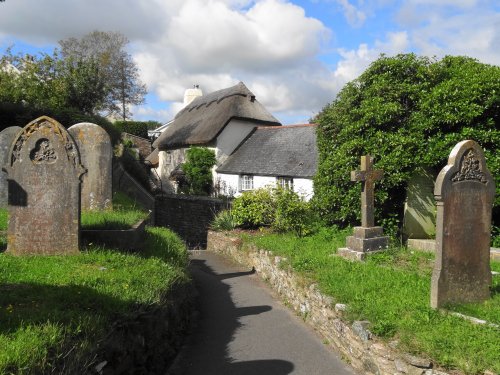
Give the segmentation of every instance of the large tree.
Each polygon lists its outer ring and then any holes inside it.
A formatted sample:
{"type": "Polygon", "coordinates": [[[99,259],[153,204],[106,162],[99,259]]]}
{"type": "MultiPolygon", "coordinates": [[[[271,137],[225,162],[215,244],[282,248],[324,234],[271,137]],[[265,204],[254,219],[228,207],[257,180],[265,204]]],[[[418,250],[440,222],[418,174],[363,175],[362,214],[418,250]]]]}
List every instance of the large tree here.
{"type": "Polygon", "coordinates": [[[38,56],[18,54],[14,56],[9,50],[0,59],[0,102],[13,104],[20,103],[34,108],[73,109],[86,114],[93,114],[102,108],[106,95],[106,88],[104,82],[99,73],[99,67],[95,60],[89,59],[84,61],[68,58],[63,60],[56,51],[52,55],[42,54],[38,56]]]}
{"type": "Polygon", "coordinates": [[[125,49],[129,41],[125,36],[119,33],[111,32],[93,31],[80,39],[74,38],[70,38],[59,41],[62,54],[65,59],[71,58],[79,61],[92,59],[96,61],[100,69],[100,73],[104,79],[108,92],[103,109],[111,115],[120,115],[124,121],[131,116],[129,109],[130,105],[137,105],[143,103],[146,92],[146,86],[140,81],[138,69],[131,56],[125,49]]]}
{"type": "MultiPolygon", "coordinates": [[[[346,85],[331,104],[327,105],[315,120],[318,124],[319,169],[315,181],[315,205],[329,223],[357,224],[360,214],[359,194],[361,185],[350,182],[350,170],[359,169],[359,157],[365,153],[375,156],[376,167],[384,169],[384,178],[376,187],[376,202],[378,222],[393,227],[398,224],[403,212],[406,184],[415,169],[421,166],[431,168],[438,172],[446,163],[450,151],[457,142],[466,139],[476,140],[484,149],[488,165],[495,179],[498,193],[500,185],[500,67],[483,64],[471,58],[446,56],[441,61],[409,54],[392,57],[381,56],[358,78],[346,85]]],[[[499,225],[500,194],[496,195],[493,223],[499,225]]]]}

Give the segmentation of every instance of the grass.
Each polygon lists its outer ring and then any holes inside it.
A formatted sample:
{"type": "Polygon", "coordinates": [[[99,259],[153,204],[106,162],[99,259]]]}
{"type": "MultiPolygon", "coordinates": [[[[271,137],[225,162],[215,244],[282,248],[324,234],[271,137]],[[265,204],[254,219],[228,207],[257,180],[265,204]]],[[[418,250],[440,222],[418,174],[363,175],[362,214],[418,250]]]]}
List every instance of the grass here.
{"type": "MultiPolygon", "coordinates": [[[[458,369],[469,374],[476,374],[488,370],[500,373],[500,330],[491,327],[474,325],[469,322],[451,315],[438,312],[430,308],[430,281],[433,264],[433,254],[413,251],[402,248],[394,248],[387,252],[370,256],[365,263],[351,262],[339,257],[331,256],[337,248],[345,246],[345,237],[351,231],[330,229],[323,229],[313,236],[300,239],[292,235],[266,234],[252,235],[244,235],[244,241],[272,251],[276,254],[287,258],[289,263],[297,272],[318,283],[323,292],[333,297],[336,303],[346,303],[349,307],[346,318],[350,320],[368,320],[372,322],[371,331],[384,340],[399,340],[402,350],[431,358],[441,365],[450,369],[458,369]]],[[[485,303],[450,306],[451,310],[484,319],[496,324],[500,324],[500,277],[494,277],[492,298],[485,303]]],[[[500,270],[500,263],[492,261],[492,270],[500,270]]]]}
{"type": "Polygon", "coordinates": [[[125,229],[129,228],[141,220],[147,217],[148,213],[138,205],[133,200],[123,193],[117,191],[113,196],[113,209],[104,211],[81,211],[81,225],[83,229],[125,229]]]}
{"type": "MultiPolygon", "coordinates": [[[[82,229],[127,229],[131,227],[139,221],[146,218],[148,214],[143,208],[125,194],[121,192],[116,192],[113,196],[113,209],[101,211],[81,211],[81,225],[82,229]]],[[[8,224],[8,209],[0,209],[0,230],[7,230],[8,224]]],[[[0,239],[0,241],[0,247],[2,244],[0,239]]]]}
{"type": "Polygon", "coordinates": [[[160,304],[162,297],[175,283],[187,281],[186,267],[188,260],[185,246],[177,236],[164,228],[147,228],[146,253],[138,255],[121,253],[104,248],[90,247],[77,256],[12,256],[8,254],[0,254],[0,348],[0,373],[45,373],[54,362],[74,350],[84,353],[95,350],[95,343],[109,332],[109,328],[119,317],[160,304]]]}

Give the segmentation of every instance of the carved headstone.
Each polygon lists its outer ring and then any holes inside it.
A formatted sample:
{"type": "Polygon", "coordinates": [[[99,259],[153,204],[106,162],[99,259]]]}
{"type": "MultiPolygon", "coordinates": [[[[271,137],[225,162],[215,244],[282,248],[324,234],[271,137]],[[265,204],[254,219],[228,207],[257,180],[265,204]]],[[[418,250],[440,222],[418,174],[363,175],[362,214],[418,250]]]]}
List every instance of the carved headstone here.
{"type": "Polygon", "coordinates": [[[9,210],[8,241],[7,252],[15,254],[70,254],[79,252],[80,200],[80,177],[85,170],[81,165],[78,148],[69,134],[61,124],[51,118],[44,116],[29,123],[15,138],[10,149],[8,162],[5,169],[8,175],[9,192],[8,196],[9,210]]]}
{"type": "Polygon", "coordinates": [[[354,235],[346,238],[347,247],[338,249],[338,254],[346,258],[356,260],[363,260],[367,252],[371,252],[381,250],[386,248],[388,244],[388,237],[383,236],[383,228],[379,226],[374,226],[374,187],[375,181],[382,179],[383,170],[373,170],[373,158],[369,155],[361,156],[361,171],[351,171],[351,181],[359,181],[363,182],[361,197],[361,207],[362,227],[354,227],[354,235]]]}
{"type": "MultiPolygon", "coordinates": [[[[23,129],[17,126],[15,126],[6,128],[0,132],[0,168],[2,168],[6,165],[8,161],[8,157],[11,145],[14,138],[17,134],[17,133],[23,129]]],[[[0,208],[7,208],[8,202],[8,192],[7,175],[5,171],[0,171],[0,208]]]]}
{"type": "Polygon", "coordinates": [[[409,179],[407,186],[407,196],[404,210],[403,231],[407,238],[416,239],[435,239],[436,206],[434,196],[434,182],[435,177],[430,169],[418,168],[409,179]]]}
{"type": "Polygon", "coordinates": [[[438,308],[448,303],[463,303],[484,301],[490,297],[489,287],[491,283],[490,256],[491,218],[495,187],[493,179],[487,168],[483,152],[479,145],[475,141],[467,140],[459,143],[454,147],[449,157],[447,165],[442,169],[437,178],[434,192],[437,203],[436,250],[436,261],[432,277],[431,296],[431,307],[438,308]]]}
{"type": "Polygon", "coordinates": [[[68,130],[77,144],[80,154],[82,163],[87,169],[87,173],[82,177],[81,200],[81,208],[84,210],[101,210],[111,208],[112,204],[112,146],[110,138],[107,132],[101,127],[95,124],[89,123],[80,123],[70,127],[68,130]]]}

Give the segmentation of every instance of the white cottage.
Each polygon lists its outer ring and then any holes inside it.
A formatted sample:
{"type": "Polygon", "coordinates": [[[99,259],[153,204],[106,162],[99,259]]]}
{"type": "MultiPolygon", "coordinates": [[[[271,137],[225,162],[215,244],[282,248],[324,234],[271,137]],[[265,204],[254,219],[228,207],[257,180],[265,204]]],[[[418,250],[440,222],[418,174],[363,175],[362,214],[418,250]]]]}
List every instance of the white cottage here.
{"type": "MultiPolygon", "coordinates": [[[[179,170],[179,165],[185,161],[185,151],[191,146],[201,146],[213,148],[216,152],[217,166],[221,165],[256,127],[260,125],[275,127],[281,127],[280,122],[256,100],[255,95],[241,82],[234,86],[201,96],[197,96],[178,113],[174,119],[153,144],[158,153],[157,160],[155,155],[149,158],[153,165],[157,165],[156,171],[161,181],[162,189],[167,192],[176,192],[176,187],[172,178],[179,170]]],[[[217,176],[213,179],[217,182],[217,176]]]]}
{"type": "Polygon", "coordinates": [[[243,191],[256,189],[261,187],[281,185],[292,189],[307,200],[313,196],[313,177],[316,173],[317,167],[316,125],[310,124],[308,125],[295,125],[276,127],[257,127],[241,145],[216,170],[218,178],[227,195],[240,195],[243,191]]]}

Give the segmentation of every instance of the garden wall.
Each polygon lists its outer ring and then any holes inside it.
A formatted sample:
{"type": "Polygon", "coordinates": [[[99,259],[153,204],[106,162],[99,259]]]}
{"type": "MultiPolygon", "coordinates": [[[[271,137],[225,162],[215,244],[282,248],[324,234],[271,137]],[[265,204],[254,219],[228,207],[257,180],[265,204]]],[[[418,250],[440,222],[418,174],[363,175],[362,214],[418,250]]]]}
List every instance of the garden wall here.
{"type": "Polygon", "coordinates": [[[254,267],[260,277],[267,281],[286,303],[322,336],[336,351],[340,352],[345,361],[362,373],[383,375],[406,374],[429,375],[433,374],[443,375],[448,373],[432,369],[432,364],[429,360],[408,355],[397,350],[397,340],[387,344],[372,336],[369,330],[369,322],[363,321],[355,321],[352,325],[342,319],[342,314],[346,306],[338,304],[334,306],[333,299],[319,292],[317,286],[302,279],[289,268],[282,266],[283,258],[273,255],[271,251],[262,250],[252,247],[243,250],[241,240],[226,233],[209,231],[208,236],[207,250],[224,254],[249,267],[254,267]]]}
{"type": "Polygon", "coordinates": [[[192,248],[205,248],[207,243],[207,236],[209,227],[216,213],[228,207],[228,202],[224,200],[214,198],[199,196],[190,196],[170,194],[166,194],[156,197],[155,206],[155,225],[169,228],[175,232],[192,248]]]}

